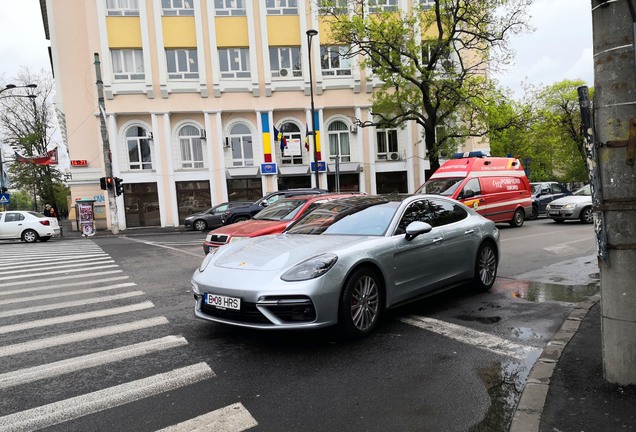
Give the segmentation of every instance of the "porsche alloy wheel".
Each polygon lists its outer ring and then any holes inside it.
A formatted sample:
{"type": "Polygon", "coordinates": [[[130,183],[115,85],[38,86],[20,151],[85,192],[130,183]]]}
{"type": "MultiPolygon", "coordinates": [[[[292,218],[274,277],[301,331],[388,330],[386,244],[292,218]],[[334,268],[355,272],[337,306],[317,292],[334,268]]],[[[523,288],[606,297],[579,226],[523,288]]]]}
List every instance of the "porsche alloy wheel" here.
{"type": "Polygon", "coordinates": [[[355,271],[348,279],[344,287],[340,303],[339,317],[341,326],[348,336],[353,337],[361,337],[366,335],[373,331],[379,321],[383,308],[383,302],[381,292],[380,279],[374,271],[370,269],[361,268],[355,271]]]}
{"type": "Polygon", "coordinates": [[[479,291],[486,291],[490,289],[495,282],[497,271],[497,254],[494,247],[491,243],[487,242],[481,245],[478,252],[475,267],[475,283],[479,291]]]}

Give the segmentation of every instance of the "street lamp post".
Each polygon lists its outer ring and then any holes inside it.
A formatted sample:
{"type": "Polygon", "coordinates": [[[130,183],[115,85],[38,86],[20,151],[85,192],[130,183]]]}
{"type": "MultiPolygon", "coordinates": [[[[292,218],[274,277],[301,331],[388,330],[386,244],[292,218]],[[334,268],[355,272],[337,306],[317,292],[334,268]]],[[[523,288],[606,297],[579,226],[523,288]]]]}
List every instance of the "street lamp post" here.
{"type": "Polygon", "coordinates": [[[310,29],[306,31],[308,46],[309,71],[310,85],[310,106],[312,125],[313,146],[314,160],[314,170],[316,187],[320,188],[319,176],[318,157],[317,147],[316,130],[315,109],[314,105],[313,80],[313,72],[311,52],[312,38],[318,34],[318,31],[314,29],[310,29]]]}

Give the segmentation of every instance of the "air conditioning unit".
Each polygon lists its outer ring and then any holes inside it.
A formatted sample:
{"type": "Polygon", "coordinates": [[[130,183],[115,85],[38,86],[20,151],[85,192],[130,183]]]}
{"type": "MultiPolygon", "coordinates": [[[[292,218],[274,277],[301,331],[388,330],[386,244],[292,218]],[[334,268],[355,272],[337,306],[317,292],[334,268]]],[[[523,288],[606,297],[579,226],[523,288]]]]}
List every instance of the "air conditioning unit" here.
{"type": "Polygon", "coordinates": [[[280,69],[279,74],[280,77],[289,77],[293,76],[293,71],[289,68],[282,68],[284,69],[280,69]]]}
{"type": "Polygon", "coordinates": [[[387,159],[391,161],[396,161],[400,160],[400,154],[397,152],[389,152],[387,155],[387,159]]]}

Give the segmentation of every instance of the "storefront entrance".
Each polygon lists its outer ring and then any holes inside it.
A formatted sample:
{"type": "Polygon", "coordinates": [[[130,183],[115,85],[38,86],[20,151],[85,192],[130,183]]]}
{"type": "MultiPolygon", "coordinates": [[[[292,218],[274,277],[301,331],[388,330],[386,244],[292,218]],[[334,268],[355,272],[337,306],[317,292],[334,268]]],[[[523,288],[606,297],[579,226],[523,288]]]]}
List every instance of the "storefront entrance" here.
{"type": "Polygon", "coordinates": [[[124,183],[124,198],[126,221],[126,227],[133,227],[160,226],[160,211],[156,183],[146,183],[128,184],[124,183]]]}

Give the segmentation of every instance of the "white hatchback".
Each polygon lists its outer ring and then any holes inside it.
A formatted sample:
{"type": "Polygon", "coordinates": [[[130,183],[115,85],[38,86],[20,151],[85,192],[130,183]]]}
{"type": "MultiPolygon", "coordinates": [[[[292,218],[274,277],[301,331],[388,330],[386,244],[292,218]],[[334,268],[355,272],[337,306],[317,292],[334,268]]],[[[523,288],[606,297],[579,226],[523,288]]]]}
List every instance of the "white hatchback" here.
{"type": "Polygon", "coordinates": [[[39,213],[31,211],[6,211],[0,213],[0,239],[21,239],[26,242],[31,243],[38,241],[48,241],[51,237],[60,235],[60,227],[57,219],[52,217],[47,217],[39,213]]]}

